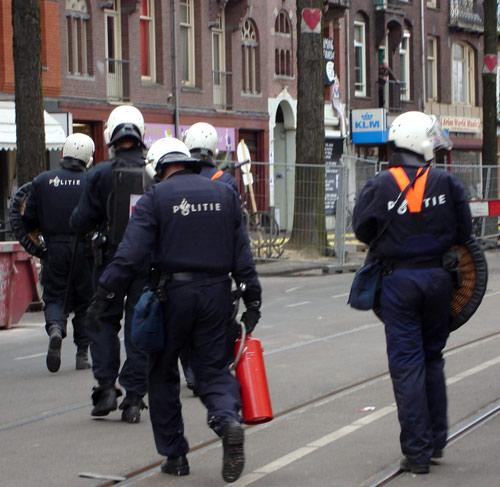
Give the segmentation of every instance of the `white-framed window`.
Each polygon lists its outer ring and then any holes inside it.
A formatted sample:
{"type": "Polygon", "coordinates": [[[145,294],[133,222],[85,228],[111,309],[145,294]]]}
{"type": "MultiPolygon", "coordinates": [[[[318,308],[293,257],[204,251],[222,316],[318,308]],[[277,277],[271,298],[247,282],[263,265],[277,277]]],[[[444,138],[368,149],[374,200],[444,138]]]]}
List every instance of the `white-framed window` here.
{"type": "Polygon", "coordinates": [[[141,0],[140,9],[140,41],[141,63],[141,79],[155,81],[155,70],[156,66],[155,59],[155,54],[156,50],[155,41],[154,10],[154,0],[141,0]]]}
{"type": "Polygon", "coordinates": [[[427,39],[426,84],[426,91],[427,99],[437,101],[438,99],[438,39],[434,36],[428,36],[427,39]]]}
{"type": "Polygon", "coordinates": [[[225,109],[227,105],[226,102],[226,75],[225,50],[225,17],[223,9],[217,17],[215,25],[212,28],[212,60],[213,82],[213,91],[214,105],[220,109],[225,109]]]}
{"type": "Polygon", "coordinates": [[[90,37],[90,26],[87,0],[66,0],[65,5],[66,10],[67,30],[68,41],[67,42],[67,59],[68,73],[78,76],[87,76],[92,73],[91,66],[91,62],[89,62],[89,56],[88,41],[90,37]]]}
{"type": "Polygon", "coordinates": [[[283,9],[278,14],[275,21],[274,31],[276,35],[275,40],[275,75],[279,77],[293,77],[292,54],[293,45],[292,38],[292,26],[290,17],[287,11],[283,9]]]}
{"type": "Polygon", "coordinates": [[[410,100],[411,77],[410,60],[410,33],[408,30],[404,30],[399,49],[401,74],[400,76],[401,86],[401,99],[406,101],[410,100]]]}
{"type": "Polygon", "coordinates": [[[468,45],[464,43],[452,43],[452,103],[471,105],[475,105],[475,54],[472,48],[468,45]]]}
{"type": "Polygon", "coordinates": [[[437,0],[427,0],[426,4],[427,8],[434,9],[438,8],[437,7],[437,0]]]}
{"type": "Polygon", "coordinates": [[[184,86],[195,86],[195,37],[194,14],[194,0],[180,0],[180,53],[182,61],[181,76],[181,81],[184,86]]]}
{"type": "Polygon", "coordinates": [[[359,21],[354,21],[354,40],[355,62],[354,68],[355,72],[355,96],[366,96],[367,92],[366,81],[367,76],[366,61],[366,26],[365,22],[359,21]]]}
{"type": "Polygon", "coordinates": [[[260,83],[258,70],[259,62],[259,47],[257,29],[252,19],[246,19],[243,23],[241,28],[242,40],[242,84],[243,92],[247,94],[258,94],[260,91],[260,83]]]}

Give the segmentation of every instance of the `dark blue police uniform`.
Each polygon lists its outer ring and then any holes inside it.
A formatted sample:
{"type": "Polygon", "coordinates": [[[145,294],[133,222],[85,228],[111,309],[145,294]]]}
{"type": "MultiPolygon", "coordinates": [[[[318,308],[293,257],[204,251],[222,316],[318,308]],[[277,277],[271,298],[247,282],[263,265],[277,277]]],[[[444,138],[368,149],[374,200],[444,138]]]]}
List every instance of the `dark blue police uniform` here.
{"type": "MultiPolygon", "coordinates": [[[[400,439],[402,451],[409,461],[418,465],[428,465],[432,456],[444,448],[447,436],[447,401],[442,351],[447,341],[452,291],[452,278],[442,266],[442,256],[452,245],[465,242],[471,235],[471,216],[466,193],[460,181],[450,173],[432,167],[428,173],[420,212],[410,212],[406,199],[398,202],[396,212],[386,231],[370,252],[383,261],[386,271],[382,281],[380,304],[386,334],[389,368],[393,384],[401,429],[400,439]]],[[[369,181],[360,193],[354,210],[353,225],[357,238],[369,245],[387,220],[401,190],[390,171],[383,171],[369,181]]],[[[411,182],[425,161],[414,153],[398,149],[392,158],[390,167],[402,167],[411,182]]]]}
{"type": "MultiPolygon", "coordinates": [[[[120,371],[120,343],[118,335],[123,311],[123,299],[115,301],[102,318],[109,326],[104,327],[98,332],[90,332],[92,340],[90,346],[93,363],[93,374],[101,387],[109,387],[114,385],[118,376],[120,384],[125,388],[128,396],[143,397],[147,391],[147,355],[133,345],[130,338],[130,326],[134,307],[138,300],[147,281],[149,260],[145,259],[138,271],[123,290],[122,298],[126,297],[124,338],[126,353],[126,359],[120,371]]],[[[113,186],[113,169],[116,163],[126,167],[145,167],[142,149],[138,147],[127,150],[116,150],[114,158],[99,164],[88,173],[88,181],[79,203],[72,215],[70,223],[73,230],[77,233],[86,233],[92,230],[100,230],[105,237],[112,223],[108,214],[110,198],[113,186]]],[[[109,242],[102,247],[100,256],[96,260],[95,277],[96,283],[107,264],[111,261],[117,246],[109,242]]]]}
{"type": "MultiPolygon", "coordinates": [[[[239,194],[239,192],[235,178],[227,171],[219,171],[212,162],[203,161],[200,173],[203,176],[211,180],[220,182],[226,184],[237,194],[239,194]],[[215,179],[213,177],[217,175],[215,179]]],[[[190,365],[190,349],[187,347],[180,352],[180,358],[184,374],[188,387],[194,391],[195,391],[195,377],[191,366],[190,365]]],[[[232,354],[232,346],[235,333],[232,329],[233,328],[230,324],[231,329],[228,338],[228,348],[232,354]]],[[[239,330],[239,326],[236,326],[236,334],[239,330]]]]}
{"type": "Polygon", "coordinates": [[[261,290],[250,249],[248,237],[241,221],[241,211],[237,195],[225,185],[214,182],[200,175],[185,170],[175,173],[154,187],[139,200],[136,210],[112,262],[101,276],[99,283],[104,289],[119,293],[141,267],[143,259],[152,251],[155,255],[155,260],[170,277],[166,284],[165,327],[166,335],[164,352],[150,355],[149,384],[150,412],[157,449],[160,454],[170,457],[185,455],[189,448],[185,438],[179,398],[179,373],[177,363],[180,351],[188,345],[191,351],[191,362],[197,381],[197,393],[207,409],[209,426],[220,435],[225,424],[239,420],[240,401],[238,384],[227,368],[226,331],[231,318],[232,308],[230,273],[237,283],[245,282],[247,287],[243,299],[247,303],[261,300],[261,290]]]}
{"type": "Polygon", "coordinates": [[[74,311],[73,325],[74,331],[74,341],[79,350],[87,350],[89,340],[84,326],[85,314],[93,293],[92,278],[92,258],[89,247],[84,241],[78,242],[76,259],[77,265],[71,282],[68,281],[70,272],[74,235],[69,225],[70,215],[76,206],[84,189],[85,179],[85,168],[82,162],[66,156],[61,162],[61,168],[42,173],[33,180],[32,188],[23,217],[27,230],[40,229],[47,247],[47,254],[42,263],[41,281],[43,288],[44,311],[47,332],[54,326],[60,329],[64,338],[66,334],[67,314],[63,311],[66,292],[69,285],[69,310],[74,311]]]}
{"type": "MultiPolygon", "coordinates": [[[[227,171],[222,171],[221,176],[216,178],[216,180],[228,185],[230,187],[231,187],[236,194],[239,194],[239,190],[235,178],[227,171]]],[[[216,173],[220,171],[212,164],[214,163],[204,162],[202,166],[200,174],[208,178],[208,179],[212,179],[216,173]]]]}

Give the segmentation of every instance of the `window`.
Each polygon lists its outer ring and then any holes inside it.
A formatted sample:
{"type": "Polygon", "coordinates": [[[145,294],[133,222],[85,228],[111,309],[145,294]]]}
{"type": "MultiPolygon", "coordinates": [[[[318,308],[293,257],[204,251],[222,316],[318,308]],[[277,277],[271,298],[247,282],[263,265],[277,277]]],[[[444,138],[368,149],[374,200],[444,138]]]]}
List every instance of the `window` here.
{"type": "Polygon", "coordinates": [[[258,36],[256,27],[254,23],[251,19],[246,19],[243,24],[241,29],[242,39],[242,82],[243,92],[249,94],[258,94],[260,91],[258,72],[257,71],[259,64],[258,36]]]}
{"type": "Polygon", "coordinates": [[[291,37],[291,24],[290,19],[288,14],[285,10],[281,10],[278,15],[275,22],[275,33],[280,33],[291,37]]]}
{"type": "Polygon", "coordinates": [[[226,76],[225,53],[225,20],[223,9],[218,16],[214,27],[212,27],[212,59],[213,81],[213,86],[214,104],[216,108],[223,109],[227,109],[226,100],[226,76]]]}
{"type": "Polygon", "coordinates": [[[275,75],[279,77],[293,77],[292,60],[292,28],[290,18],[288,12],[285,10],[281,10],[276,18],[274,30],[277,35],[275,38],[275,75]]]}
{"type": "Polygon", "coordinates": [[[433,9],[437,9],[437,0],[427,0],[426,4],[427,6],[427,8],[433,9]]]}
{"type": "Polygon", "coordinates": [[[88,43],[90,38],[90,26],[87,2],[86,0],[66,0],[66,5],[67,33],[68,37],[67,46],[67,52],[68,72],[73,75],[80,76],[87,76],[92,73],[89,55],[88,43]]]}
{"type": "Polygon", "coordinates": [[[410,100],[410,89],[411,85],[410,72],[410,32],[406,30],[403,33],[403,34],[399,49],[401,74],[400,76],[401,86],[401,99],[406,101],[410,100]]]}
{"type": "Polygon", "coordinates": [[[141,0],[140,11],[140,35],[141,57],[141,75],[143,79],[148,79],[154,82],[155,76],[155,43],[154,20],[154,0],[141,0]]]}
{"type": "Polygon", "coordinates": [[[194,11],[193,0],[180,0],[180,54],[182,61],[181,81],[184,86],[195,86],[195,54],[194,31],[194,11]]]}
{"type": "Polygon", "coordinates": [[[463,43],[454,43],[452,46],[452,103],[471,105],[475,105],[475,71],[474,73],[475,59],[474,52],[471,47],[463,43]]]}
{"type": "Polygon", "coordinates": [[[438,68],[437,70],[438,62],[438,43],[437,38],[433,36],[429,36],[427,39],[427,52],[426,75],[426,92],[428,100],[438,100],[438,68]]]}
{"type": "Polygon", "coordinates": [[[355,61],[355,96],[366,96],[367,93],[366,88],[366,27],[365,22],[359,21],[354,21],[354,39],[355,61]]]}

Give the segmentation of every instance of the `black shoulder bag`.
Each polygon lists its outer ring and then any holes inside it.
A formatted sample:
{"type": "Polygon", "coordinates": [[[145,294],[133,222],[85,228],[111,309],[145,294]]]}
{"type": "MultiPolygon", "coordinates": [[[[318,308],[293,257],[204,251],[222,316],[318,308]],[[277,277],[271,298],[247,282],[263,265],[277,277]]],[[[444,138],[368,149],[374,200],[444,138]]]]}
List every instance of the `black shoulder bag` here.
{"type": "Polygon", "coordinates": [[[369,253],[363,266],[355,274],[351,287],[349,297],[347,302],[354,309],[366,311],[374,308],[377,295],[380,289],[383,269],[383,262],[376,258],[371,258],[370,253],[374,249],[376,244],[386,231],[393,219],[396,213],[400,199],[405,197],[408,191],[419,177],[424,174],[428,166],[424,166],[422,171],[418,171],[413,179],[398,196],[387,220],[384,225],[370,244],[370,248],[369,253]]]}

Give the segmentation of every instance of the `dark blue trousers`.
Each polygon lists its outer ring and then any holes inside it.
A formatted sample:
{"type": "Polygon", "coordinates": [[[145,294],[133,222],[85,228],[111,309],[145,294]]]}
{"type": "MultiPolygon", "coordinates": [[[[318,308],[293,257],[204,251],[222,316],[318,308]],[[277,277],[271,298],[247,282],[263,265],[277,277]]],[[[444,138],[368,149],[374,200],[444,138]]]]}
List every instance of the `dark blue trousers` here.
{"type": "Polygon", "coordinates": [[[44,312],[47,334],[52,326],[56,326],[61,329],[62,336],[66,338],[67,330],[67,316],[64,312],[64,302],[67,290],[69,285],[69,303],[68,310],[74,312],[73,325],[73,337],[75,345],[82,348],[87,348],[90,341],[85,328],[84,323],[87,309],[93,294],[93,286],[92,275],[93,263],[91,257],[87,254],[83,243],[78,245],[76,263],[71,283],[69,280],[73,246],[69,236],[65,239],[54,239],[47,242],[48,253],[43,262],[41,281],[43,289],[44,312]]]}
{"type": "Polygon", "coordinates": [[[401,428],[400,441],[403,454],[415,463],[428,464],[435,449],[443,449],[446,443],[448,429],[447,414],[447,399],[442,351],[449,335],[448,328],[452,287],[451,277],[448,272],[440,268],[427,269],[397,269],[383,278],[381,296],[381,306],[386,335],[389,366],[398,412],[398,416],[401,428]]]}
{"type": "Polygon", "coordinates": [[[230,280],[209,284],[192,283],[167,288],[167,301],[165,307],[166,344],[164,352],[150,355],[149,388],[149,399],[150,413],[157,450],[163,456],[179,456],[187,453],[189,448],[184,432],[179,395],[180,390],[178,360],[180,352],[188,345],[190,352],[190,364],[196,378],[196,391],[207,410],[209,426],[220,436],[223,425],[231,421],[239,421],[240,398],[239,385],[228,369],[227,358],[227,329],[232,310],[230,290],[230,280]]]}
{"type": "MultiPolygon", "coordinates": [[[[93,332],[89,333],[91,340],[90,348],[93,367],[93,373],[100,386],[114,385],[118,377],[121,386],[125,389],[127,394],[142,397],[147,393],[148,355],[134,346],[131,340],[131,324],[134,308],[146,284],[146,276],[138,276],[131,283],[127,291],[125,305],[123,301],[118,300],[102,315],[102,320],[105,324],[98,333],[93,332]],[[124,339],[126,358],[120,371],[120,341],[118,335],[121,327],[120,323],[123,313],[125,307],[124,339]]],[[[98,269],[97,276],[101,274],[104,268],[98,269]]]]}

